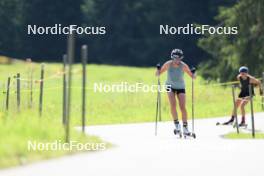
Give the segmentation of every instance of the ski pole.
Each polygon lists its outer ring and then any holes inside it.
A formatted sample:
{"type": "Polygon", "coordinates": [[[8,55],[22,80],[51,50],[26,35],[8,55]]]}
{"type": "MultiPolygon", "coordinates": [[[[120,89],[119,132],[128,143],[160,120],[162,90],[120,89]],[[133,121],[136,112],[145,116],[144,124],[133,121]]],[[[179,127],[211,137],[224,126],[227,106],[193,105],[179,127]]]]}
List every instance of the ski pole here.
{"type": "Polygon", "coordinates": [[[191,70],[192,74],[192,134],[194,138],[196,137],[194,131],[194,77],[196,70],[195,66],[194,68],[193,66],[191,70]]]}
{"type": "MultiPolygon", "coordinates": [[[[264,111],[264,95],[262,92],[261,99],[262,111],[264,111]]],[[[262,74],[262,91],[264,91],[263,88],[264,90],[264,71],[262,74]]]]}
{"type": "MultiPolygon", "coordinates": [[[[157,136],[157,131],[158,117],[158,115],[161,121],[161,116],[160,101],[160,93],[159,95],[160,91],[160,76],[158,73],[158,89],[157,98],[156,107],[156,111],[155,126],[155,136],[157,136]]],[[[161,66],[160,66],[159,62],[156,66],[158,71],[160,71],[161,66]]]]}
{"type": "Polygon", "coordinates": [[[253,89],[253,87],[250,83],[249,87],[250,101],[251,113],[252,127],[252,137],[255,138],[255,130],[254,117],[253,102],[253,93],[252,95],[253,89]]]}
{"type": "Polygon", "coordinates": [[[160,80],[160,76],[158,76],[158,103],[159,107],[158,105],[159,109],[159,121],[163,120],[161,118],[161,96],[160,92],[161,88],[160,80]]]}
{"type": "Polygon", "coordinates": [[[233,101],[234,111],[235,121],[235,125],[237,130],[237,134],[239,134],[238,122],[237,115],[237,110],[235,96],[235,87],[233,84],[232,89],[232,93],[233,101]]]}
{"type": "Polygon", "coordinates": [[[156,112],[155,125],[155,136],[157,136],[157,130],[158,116],[158,107],[159,109],[158,105],[159,106],[158,102],[158,98],[157,96],[156,108],[156,112]]]}

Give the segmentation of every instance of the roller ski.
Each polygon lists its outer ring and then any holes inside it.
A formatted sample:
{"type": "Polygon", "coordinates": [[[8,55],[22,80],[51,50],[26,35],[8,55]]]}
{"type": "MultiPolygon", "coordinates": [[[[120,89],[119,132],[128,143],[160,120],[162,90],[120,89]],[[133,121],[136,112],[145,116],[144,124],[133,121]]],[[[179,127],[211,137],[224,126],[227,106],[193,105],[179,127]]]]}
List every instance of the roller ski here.
{"type": "Polygon", "coordinates": [[[217,126],[222,125],[226,126],[229,125],[233,125],[234,121],[234,119],[232,118],[228,121],[223,123],[217,122],[216,124],[217,126]]]}
{"type": "Polygon", "coordinates": [[[184,138],[191,137],[193,137],[195,140],[196,136],[195,133],[193,133],[189,132],[188,128],[189,127],[185,126],[183,128],[183,134],[184,138]]]}
{"type": "Polygon", "coordinates": [[[226,123],[228,122],[220,123],[222,122],[218,122],[217,121],[216,126],[224,126],[233,125],[233,122],[230,122],[226,123]]]}
{"type": "Polygon", "coordinates": [[[245,122],[245,117],[243,115],[242,118],[240,125],[239,123],[239,127],[242,127],[246,129],[247,128],[247,124],[245,122]]]}
{"type": "Polygon", "coordinates": [[[176,127],[173,132],[174,132],[174,135],[179,136],[181,139],[182,137],[181,127],[179,123],[176,123],[175,126],[176,127]]]}
{"type": "MultiPolygon", "coordinates": [[[[239,123],[238,128],[242,128],[247,129],[248,125],[249,124],[242,123],[244,124],[240,124],[239,123]]],[[[236,128],[236,124],[235,125],[234,123],[233,128],[236,128]]]]}
{"type": "Polygon", "coordinates": [[[238,123],[234,123],[233,126],[235,129],[237,126],[237,124],[239,129],[240,128],[245,128],[246,129],[248,125],[245,123],[245,117],[242,117],[242,119],[240,123],[238,124],[238,123]]]}
{"type": "MultiPolygon", "coordinates": [[[[247,129],[248,124],[247,124],[243,121],[239,124],[238,125],[239,128],[243,128],[247,129]]],[[[234,129],[236,127],[234,124],[234,129]]]]}

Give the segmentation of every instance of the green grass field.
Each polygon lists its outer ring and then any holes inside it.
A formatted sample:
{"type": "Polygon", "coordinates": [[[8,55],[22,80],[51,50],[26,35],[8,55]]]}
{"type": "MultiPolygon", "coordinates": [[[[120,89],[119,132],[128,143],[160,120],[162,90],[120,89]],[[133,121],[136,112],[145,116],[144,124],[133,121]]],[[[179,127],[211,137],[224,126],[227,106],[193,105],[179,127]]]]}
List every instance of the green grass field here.
{"type": "MultiPolygon", "coordinates": [[[[240,134],[234,133],[229,133],[225,135],[224,134],[224,138],[231,139],[252,139],[252,134],[250,133],[238,133],[240,134]]],[[[256,133],[255,135],[255,139],[264,139],[264,133],[256,133]]]]}
{"type": "MultiPolygon", "coordinates": [[[[42,118],[38,117],[39,86],[39,82],[36,81],[33,86],[33,108],[29,109],[29,102],[28,77],[30,68],[33,67],[34,79],[38,80],[40,73],[40,64],[35,64],[31,65],[23,62],[16,62],[10,65],[0,65],[0,86],[1,90],[0,101],[0,167],[4,167],[29,162],[33,160],[43,159],[65,154],[65,152],[27,152],[27,139],[42,141],[64,140],[64,130],[62,124],[62,74],[62,64],[45,64],[44,97],[43,113],[42,118]],[[12,77],[17,73],[21,73],[21,108],[20,113],[17,112],[16,103],[16,80],[12,77]],[[12,76],[11,84],[10,101],[10,107],[7,113],[5,109],[5,93],[7,76],[12,76]]],[[[141,68],[118,66],[96,65],[87,65],[87,100],[86,125],[129,123],[142,122],[150,122],[154,120],[156,104],[156,92],[120,93],[107,93],[93,92],[94,83],[101,83],[114,84],[124,82],[134,84],[139,82],[148,85],[157,84],[157,78],[154,76],[155,68],[141,68]]],[[[232,109],[232,103],[231,88],[208,84],[198,76],[195,82],[195,118],[207,118],[221,116],[229,116],[232,109]]],[[[73,80],[72,97],[71,118],[72,126],[76,126],[81,124],[81,87],[82,83],[81,70],[81,65],[74,65],[73,70],[73,80]]],[[[166,96],[166,93],[162,93],[162,119],[167,121],[171,119],[169,109],[169,103],[166,96]]],[[[72,140],[78,140],[84,142],[97,142],[102,140],[95,137],[85,137],[71,129],[72,140]]],[[[187,108],[190,115],[191,109],[191,79],[186,77],[187,91],[187,108]]],[[[254,99],[255,105],[255,111],[261,111],[260,97],[258,96],[254,99]]],[[[162,85],[165,82],[166,74],[161,77],[162,85]]]]}

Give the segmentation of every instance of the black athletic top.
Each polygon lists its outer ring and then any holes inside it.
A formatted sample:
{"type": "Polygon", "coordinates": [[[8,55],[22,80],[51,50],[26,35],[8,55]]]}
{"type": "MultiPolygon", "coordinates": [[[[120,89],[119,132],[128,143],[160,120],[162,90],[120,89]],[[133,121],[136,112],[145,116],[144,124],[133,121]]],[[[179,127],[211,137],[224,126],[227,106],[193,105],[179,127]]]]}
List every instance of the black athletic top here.
{"type": "MultiPolygon", "coordinates": [[[[247,79],[243,79],[242,77],[239,77],[240,82],[241,86],[241,91],[239,95],[240,98],[242,98],[250,96],[249,89],[250,81],[250,77],[247,77],[247,79]]],[[[252,85],[252,95],[254,95],[254,88],[252,85]]]]}

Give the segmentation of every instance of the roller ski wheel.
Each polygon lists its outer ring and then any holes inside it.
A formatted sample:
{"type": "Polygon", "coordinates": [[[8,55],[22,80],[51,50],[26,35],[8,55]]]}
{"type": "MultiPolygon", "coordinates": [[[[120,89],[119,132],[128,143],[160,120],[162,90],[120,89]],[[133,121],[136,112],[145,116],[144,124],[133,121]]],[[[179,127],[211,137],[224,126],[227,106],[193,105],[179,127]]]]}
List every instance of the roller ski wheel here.
{"type": "Polygon", "coordinates": [[[244,123],[240,123],[239,126],[239,128],[245,128],[246,129],[248,125],[249,124],[244,123]]]}
{"type": "Polygon", "coordinates": [[[177,135],[181,138],[182,138],[182,134],[181,131],[174,129],[173,133],[174,131],[174,135],[176,135],[177,137],[177,135]]]}
{"type": "Polygon", "coordinates": [[[196,138],[196,134],[194,133],[192,133],[192,136],[195,140],[196,138]]]}
{"type": "Polygon", "coordinates": [[[185,133],[187,134],[183,134],[185,139],[188,137],[193,137],[191,138],[196,139],[196,134],[194,133],[185,133]]]}
{"type": "Polygon", "coordinates": [[[196,137],[195,133],[193,132],[191,132],[189,131],[187,126],[186,126],[184,127],[183,128],[183,135],[186,140],[187,137],[191,137],[195,139],[196,137]]]}

